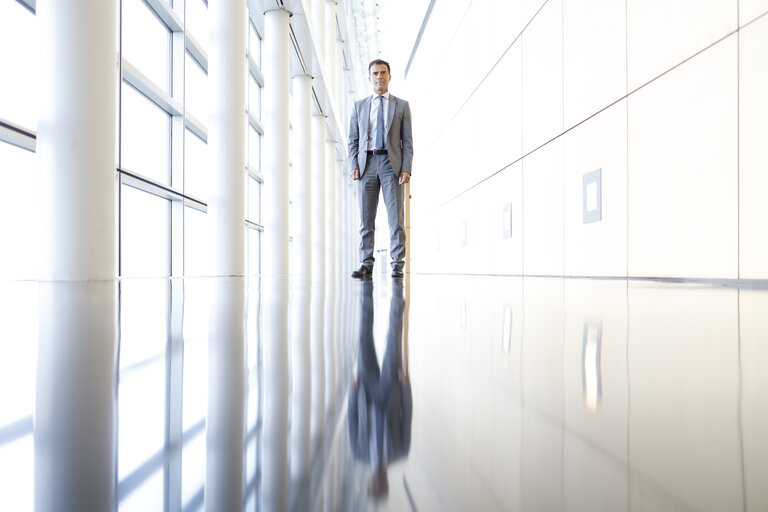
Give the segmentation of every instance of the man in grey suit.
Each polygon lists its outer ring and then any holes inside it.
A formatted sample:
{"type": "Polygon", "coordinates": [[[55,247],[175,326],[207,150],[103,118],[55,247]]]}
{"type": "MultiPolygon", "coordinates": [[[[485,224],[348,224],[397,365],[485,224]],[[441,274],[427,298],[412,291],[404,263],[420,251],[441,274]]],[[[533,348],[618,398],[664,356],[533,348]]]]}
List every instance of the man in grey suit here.
{"type": "Polygon", "coordinates": [[[390,67],[386,61],[376,59],[369,64],[369,79],[373,87],[373,95],[355,102],[351,116],[348,149],[350,176],[360,182],[359,199],[361,218],[360,268],[351,273],[353,277],[362,278],[371,276],[374,263],[374,241],[375,221],[380,189],[383,194],[391,233],[390,250],[392,261],[392,278],[402,278],[405,258],[404,197],[404,184],[410,181],[413,152],[411,116],[408,102],[389,93],[390,67]]]}

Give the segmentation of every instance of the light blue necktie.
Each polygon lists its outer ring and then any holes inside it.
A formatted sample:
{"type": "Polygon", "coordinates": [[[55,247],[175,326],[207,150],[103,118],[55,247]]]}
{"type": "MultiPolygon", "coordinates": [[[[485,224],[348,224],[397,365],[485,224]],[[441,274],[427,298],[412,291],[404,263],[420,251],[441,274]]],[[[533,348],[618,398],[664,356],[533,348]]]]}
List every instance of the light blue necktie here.
{"type": "Polygon", "coordinates": [[[383,96],[378,96],[379,104],[378,109],[377,128],[375,149],[386,149],[384,142],[384,133],[383,110],[383,96]]]}

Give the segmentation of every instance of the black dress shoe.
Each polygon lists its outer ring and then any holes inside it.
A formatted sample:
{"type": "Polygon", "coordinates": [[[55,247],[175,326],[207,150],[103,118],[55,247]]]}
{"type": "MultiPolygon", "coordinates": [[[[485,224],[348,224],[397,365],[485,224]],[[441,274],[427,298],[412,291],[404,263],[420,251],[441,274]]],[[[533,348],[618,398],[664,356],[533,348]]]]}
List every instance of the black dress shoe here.
{"type": "Polygon", "coordinates": [[[364,278],[371,277],[372,275],[372,269],[364,265],[359,268],[359,269],[352,272],[351,275],[354,278],[364,278]]]}
{"type": "Polygon", "coordinates": [[[393,278],[402,278],[404,277],[404,273],[402,269],[393,269],[391,276],[393,278]]]}

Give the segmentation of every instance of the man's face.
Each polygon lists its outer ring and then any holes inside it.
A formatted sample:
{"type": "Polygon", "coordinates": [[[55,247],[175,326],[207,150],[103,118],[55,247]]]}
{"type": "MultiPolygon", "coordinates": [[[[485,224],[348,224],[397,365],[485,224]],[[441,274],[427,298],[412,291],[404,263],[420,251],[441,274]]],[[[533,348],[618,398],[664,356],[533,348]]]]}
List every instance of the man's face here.
{"type": "Polygon", "coordinates": [[[389,73],[385,64],[375,64],[370,68],[369,79],[373,86],[373,91],[378,95],[385,94],[388,90],[388,84],[391,78],[389,73]]]}

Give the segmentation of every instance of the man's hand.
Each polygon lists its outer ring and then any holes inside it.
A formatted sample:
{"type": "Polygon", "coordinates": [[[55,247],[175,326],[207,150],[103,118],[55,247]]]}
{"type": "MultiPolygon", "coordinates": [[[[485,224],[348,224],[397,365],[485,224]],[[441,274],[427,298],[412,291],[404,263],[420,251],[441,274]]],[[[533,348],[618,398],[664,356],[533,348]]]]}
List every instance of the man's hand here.
{"type": "Polygon", "coordinates": [[[354,169],[349,173],[350,177],[354,180],[359,180],[360,178],[360,173],[359,169],[354,169]]]}
{"type": "Polygon", "coordinates": [[[399,184],[401,185],[409,182],[411,177],[410,173],[406,172],[401,172],[399,178],[399,184]]]}

